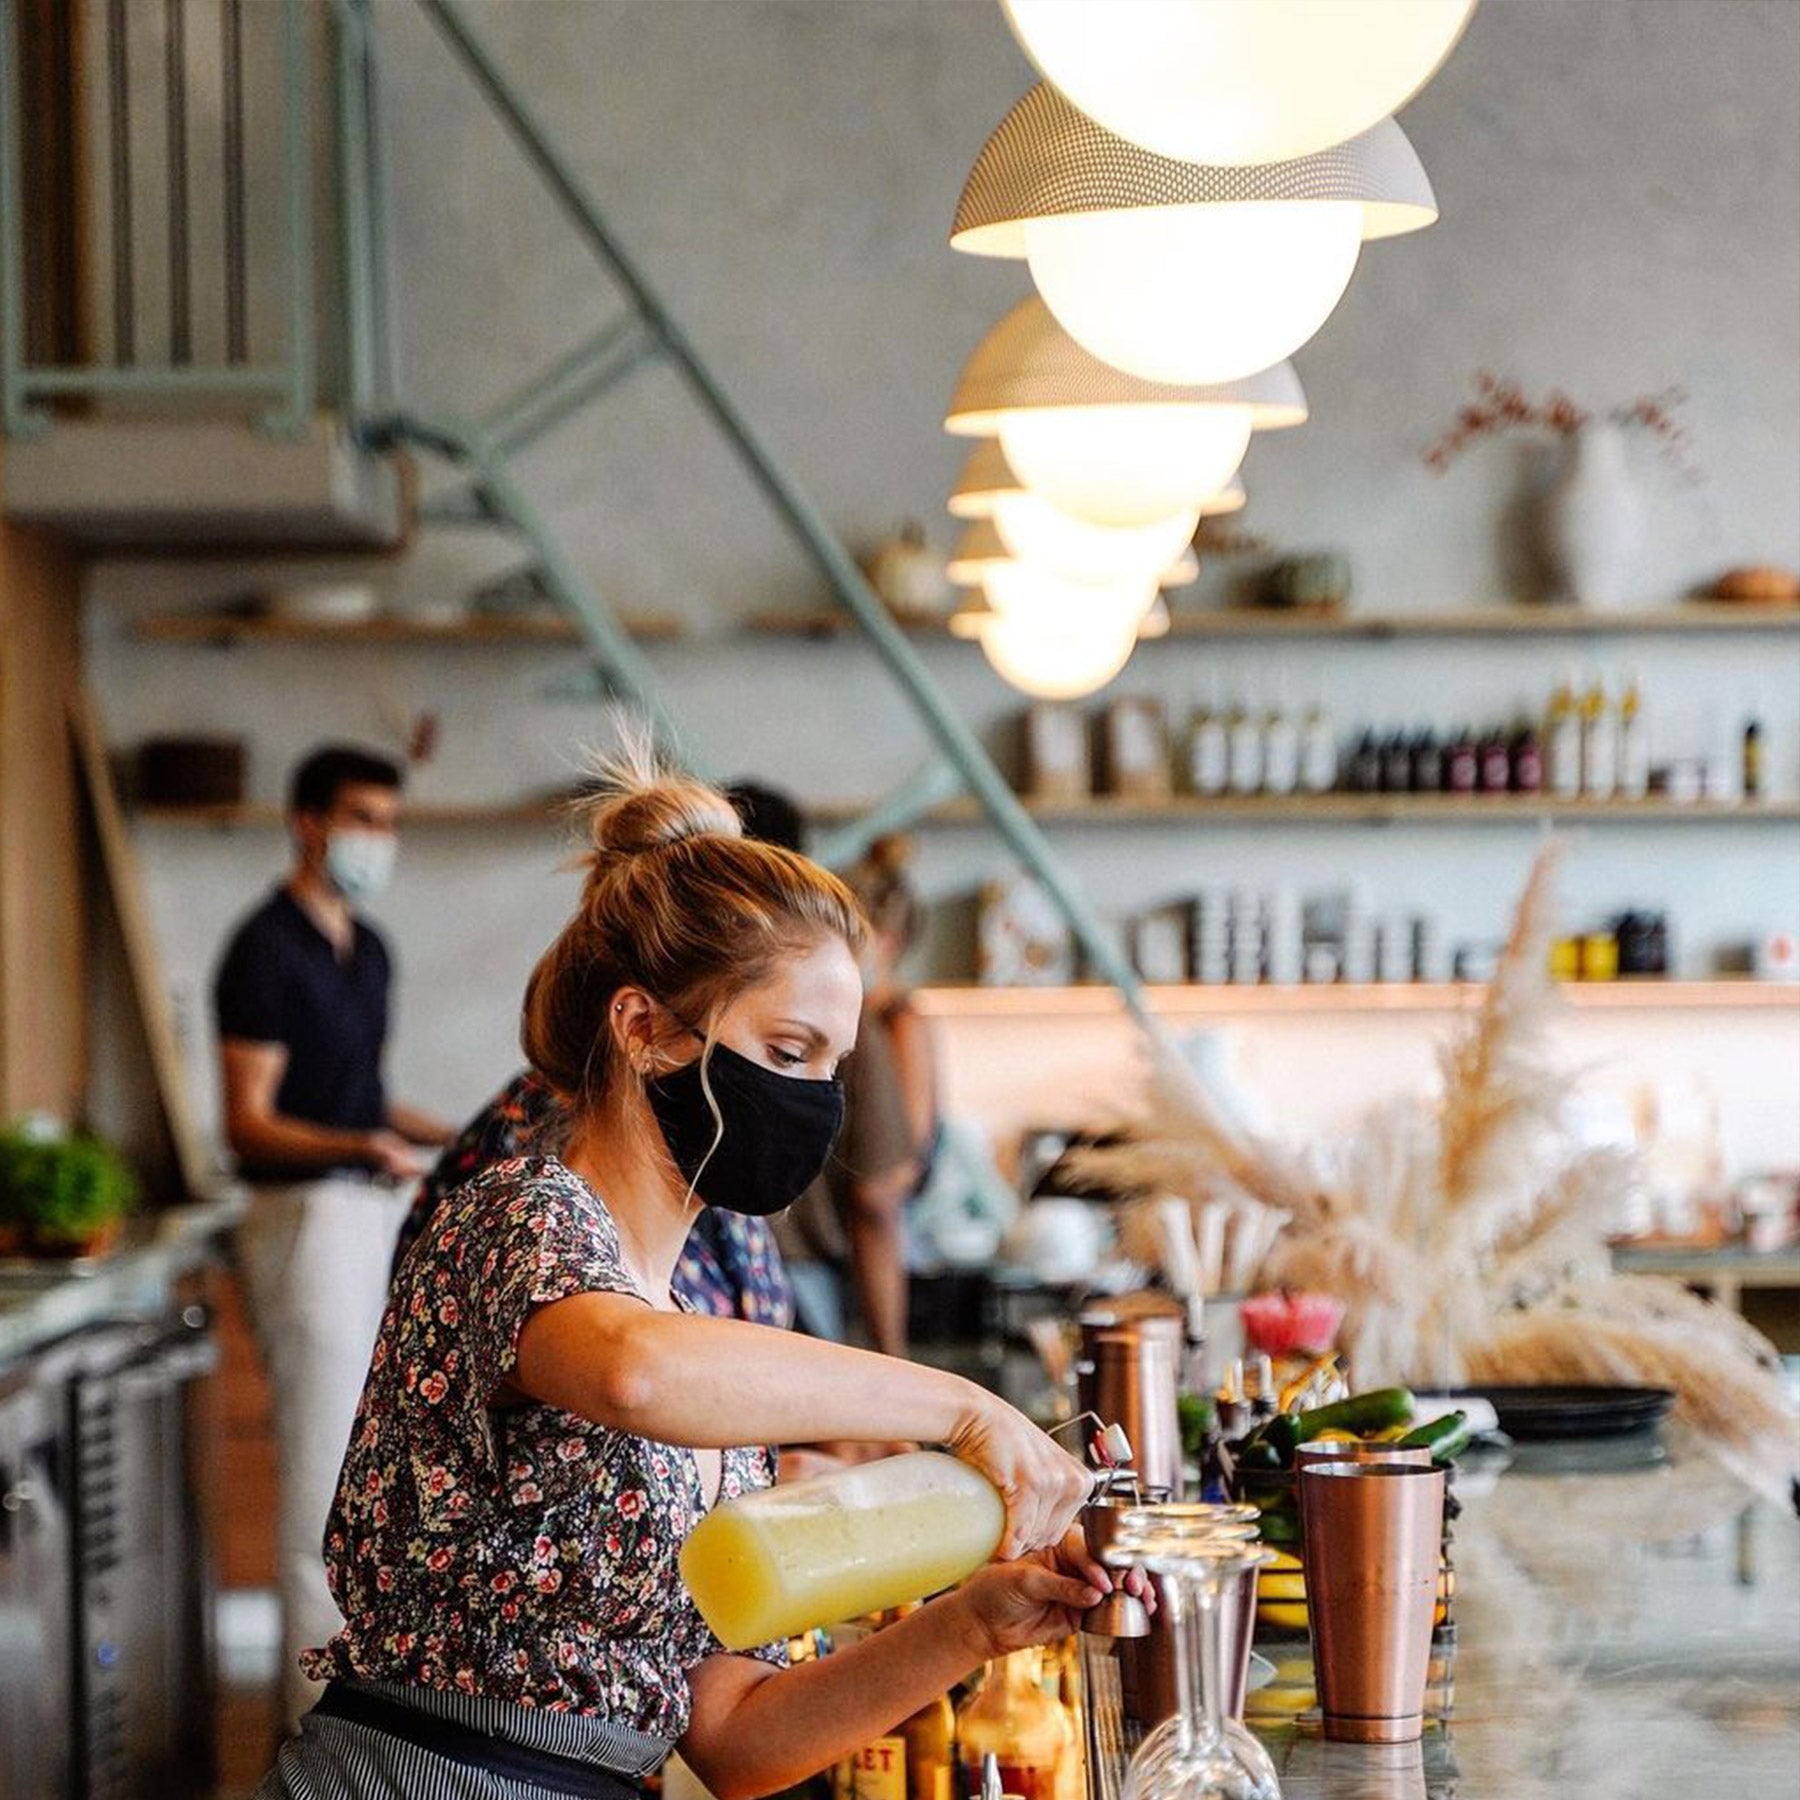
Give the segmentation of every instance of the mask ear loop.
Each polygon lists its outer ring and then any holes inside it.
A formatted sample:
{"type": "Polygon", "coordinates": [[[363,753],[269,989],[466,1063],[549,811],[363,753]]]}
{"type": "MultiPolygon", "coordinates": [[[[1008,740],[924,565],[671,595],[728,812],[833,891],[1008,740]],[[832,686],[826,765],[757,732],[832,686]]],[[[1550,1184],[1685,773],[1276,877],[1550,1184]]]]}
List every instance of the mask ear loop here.
{"type": "MultiPolygon", "coordinates": [[[[710,1057],[717,1039],[710,1029],[704,1032],[690,1023],[664,1002],[656,1002],[688,1032],[702,1041],[702,1049],[698,1064],[702,1091],[715,1125],[715,1134],[712,1142],[688,1184],[684,1197],[684,1203],[693,1201],[699,1182],[710,1162],[721,1146],[725,1132],[725,1118],[713,1090],[710,1078],[710,1057]]],[[[644,1075],[639,1071],[641,1082],[644,1075]]]]}

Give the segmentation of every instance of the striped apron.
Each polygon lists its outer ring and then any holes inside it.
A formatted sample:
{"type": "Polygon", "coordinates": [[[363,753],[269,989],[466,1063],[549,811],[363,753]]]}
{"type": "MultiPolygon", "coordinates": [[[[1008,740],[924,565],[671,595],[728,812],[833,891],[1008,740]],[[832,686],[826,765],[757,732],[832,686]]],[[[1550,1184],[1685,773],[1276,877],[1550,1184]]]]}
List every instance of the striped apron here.
{"type": "Polygon", "coordinates": [[[643,1792],[638,1782],[662,1764],[672,1747],[668,1742],[591,1716],[537,1710],[494,1699],[411,1686],[343,1679],[332,1683],[322,1703],[302,1719],[300,1733],[283,1744],[274,1768],[258,1789],[255,1800],[549,1800],[549,1796],[582,1796],[584,1800],[632,1800],[643,1792]]]}

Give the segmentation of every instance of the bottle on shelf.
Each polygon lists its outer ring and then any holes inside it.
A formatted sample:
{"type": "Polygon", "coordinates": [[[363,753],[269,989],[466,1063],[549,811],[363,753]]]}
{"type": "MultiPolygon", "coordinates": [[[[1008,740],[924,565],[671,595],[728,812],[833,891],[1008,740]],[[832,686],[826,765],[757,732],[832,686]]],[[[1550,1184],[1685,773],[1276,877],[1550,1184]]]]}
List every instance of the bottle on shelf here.
{"type": "Polygon", "coordinates": [[[1421,729],[1413,740],[1411,747],[1411,788],[1415,793],[1440,793],[1444,786],[1444,760],[1442,747],[1433,729],[1428,726],[1421,729]]]}
{"type": "Polygon", "coordinates": [[[1189,783],[1191,791],[1199,796],[1216,797],[1226,792],[1228,782],[1228,738],[1226,722],[1215,689],[1209,700],[1196,706],[1191,721],[1189,741],[1189,783]]]}
{"type": "Polygon", "coordinates": [[[1382,753],[1373,731],[1365,728],[1356,741],[1345,772],[1347,786],[1351,792],[1368,794],[1381,791],[1382,753]]]}
{"type": "Polygon", "coordinates": [[[1621,799],[1640,800],[1646,797],[1649,787],[1649,750],[1639,682],[1635,675],[1628,677],[1619,702],[1618,775],[1618,794],[1621,799]]]}
{"type": "Polygon", "coordinates": [[[1240,701],[1234,703],[1227,721],[1228,790],[1235,795],[1255,795],[1263,788],[1263,736],[1261,720],[1253,708],[1240,701]]]}
{"type": "Polygon", "coordinates": [[[1597,675],[1590,682],[1581,702],[1581,793],[1584,798],[1606,800],[1615,798],[1617,790],[1617,735],[1615,719],[1608,705],[1603,684],[1597,675]]]}
{"type": "Polygon", "coordinates": [[[1542,792],[1544,784],[1544,760],[1541,740],[1535,723],[1527,718],[1516,728],[1511,745],[1512,789],[1519,794],[1535,795],[1542,792]]]}
{"type": "Polygon", "coordinates": [[[1264,719],[1261,752],[1262,791],[1274,795],[1292,795],[1300,785],[1300,738],[1292,717],[1287,711],[1278,692],[1264,719]]]}
{"type": "Polygon", "coordinates": [[[1003,1792],[1027,1800],[1064,1800],[1068,1778],[1062,1772],[1077,1763],[1073,1722],[1063,1704],[1041,1686],[1041,1653],[1026,1649],[987,1664],[980,1682],[956,1715],[956,1738],[963,1772],[963,1800],[980,1800],[982,1762],[989,1753],[996,1757],[1003,1792]]]}
{"type": "Polygon", "coordinates": [[[1578,797],[1582,790],[1582,723],[1572,678],[1565,675],[1552,693],[1545,726],[1545,776],[1548,790],[1554,797],[1564,799],[1578,797]]]}
{"type": "Polygon", "coordinates": [[[1741,795],[1744,800],[1757,800],[1763,797],[1764,773],[1764,756],[1762,728],[1759,720],[1753,716],[1744,724],[1741,746],[1741,795]]]}
{"type": "Polygon", "coordinates": [[[1507,738],[1497,726],[1485,734],[1478,747],[1478,783],[1481,793],[1491,795],[1504,795],[1510,791],[1512,778],[1512,758],[1507,738]]]}
{"type": "Polygon", "coordinates": [[[954,1710],[947,1694],[939,1696],[904,1721],[899,1730],[905,1749],[905,1800],[953,1800],[954,1750],[954,1710]]]}
{"type": "Polygon", "coordinates": [[[1383,744],[1381,750],[1381,791],[1388,793],[1406,793],[1412,790],[1412,762],[1409,742],[1404,732],[1396,731],[1383,744]]]}
{"type": "Polygon", "coordinates": [[[1332,791],[1337,786],[1339,774],[1338,748],[1329,716],[1322,702],[1315,702],[1308,710],[1303,721],[1300,760],[1300,785],[1308,794],[1322,794],[1332,791]]]}
{"type": "Polygon", "coordinates": [[[1479,751],[1472,730],[1460,727],[1452,736],[1445,753],[1445,787],[1448,792],[1460,795],[1470,795],[1478,791],[1480,771],[1479,751]]]}

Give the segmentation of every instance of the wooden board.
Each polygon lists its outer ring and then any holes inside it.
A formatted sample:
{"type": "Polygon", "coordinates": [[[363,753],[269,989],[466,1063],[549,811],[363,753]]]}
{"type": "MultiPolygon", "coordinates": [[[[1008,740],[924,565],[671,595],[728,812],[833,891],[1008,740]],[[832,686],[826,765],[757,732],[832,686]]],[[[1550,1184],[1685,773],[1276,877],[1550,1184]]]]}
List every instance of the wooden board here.
{"type": "Polygon", "coordinates": [[[82,687],[72,692],[67,713],[80,781],[99,852],[101,887],[122,941],[131,992],[157,1098],[170,1139],[180,1184],[189,1197],[199,1197],[213,1188],[212,1163],[192,1107],[177,1042],[172,1011],[135,846],[126,825],[108,762],[105,737],[92,696],[82,687]]]}
{"type": "Polygon", "coordinates": [[[37,1109],[73,1121],[85,1111],[87,958],[82,856],[73,759],[62,723],[63,706],[79,668],[79,559],[67,545],[46,532],[0,520],[0,1121],[37,1109]]]}

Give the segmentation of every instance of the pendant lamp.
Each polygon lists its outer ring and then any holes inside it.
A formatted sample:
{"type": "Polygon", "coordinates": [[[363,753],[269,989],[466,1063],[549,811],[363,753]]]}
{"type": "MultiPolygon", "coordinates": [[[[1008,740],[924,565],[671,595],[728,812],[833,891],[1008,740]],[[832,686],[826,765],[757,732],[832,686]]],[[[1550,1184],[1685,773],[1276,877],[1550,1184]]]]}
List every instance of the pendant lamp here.
{"type": "Polygon", "coordinates": [[[1348,286],[1363,240],[1421,229],[1437,217],[1436,202],[1422,166],[1400,127],[1389,118],[1347,142],[1290,162],[1239,166],[1205,164],[1162,157],[1105,130],[1047,84],[1038,84],[1018,102],[984,147],[966,183],[950,237],[953,247],[972,254],[1025,259],[1049,309],[1076,340],[1102,361],[1148,380],[1187,384],[1235,381],[1286,358],[1320,328],[1348,286]]]}
{"type": "Polygon", "coordinates": [[[1010,685],[1034,697],[1059,700],[1073,699],[1092,693],[1114,679],[1128,661],[1138,638],[1139,621],[1075,612],[1059,612],[1046,616],[996,611],[980,620],[977,636],[989,665],[1010,685]]]}
{"type": "Polygon", "coordinates": [[[1090,0],[1001,0],[1009,25],[1031,61],[1075,106],[1120,137],[1168,157],[1222,165],[1290,161],[1345,141],[1399,110],[1441,67],[1469,22],[1476,0],[1135,0],[1107,5],[1090,0]]]}
{"type": "Polygon", "coordinates": [[[966,526],[945,568],[949,580],[957,586],[989,588],[996,571],[1026,569],[1031,573],[1027,586],[1013,591],[1031,592],[1030,582],[1043,581],[1098,597],[1129,596],[1141,614],[1161,586],[1185,586],[1198,577],[1198,561],[1184,543],[1177,545],[1173,554],[1148,566],[1108,566],[1097,561],[1078,568],[1043,556],[1020,554],[1006,538],[996,520],[976,520],[966,526]]]}
{"type": "Polygon", "coordinates": [[[1204,386],[1151,382],[1125,373],[1086,351],[1063,329],[1035,295],[1010,311],[974,350],[959,379],[945,423],[952,435],[997,438],[1008,464],[1024,485],[1070,514],[1115,527],[1151,524],[1217,493],[1233,477],[1253,430],[1291,427],[1306,421],[1306,402],[1292,365],[1280,364],[1235,382],[1204,386]]]}
{"type": "MultiPolygon", "coordinates": [[[[994,516],[997,502],[1004,497],[1030,493],[1011,471],[997,439],[980,439],[967,460],[948,501],[948,510],[953,517],[966,520],[994,516]]],[[[1238,512],[1247,504],[1247,493],[1241,478],[1235,475],[1219,491],[1199,502],[1196,510],[1202,518],[1238,512]]]]}

